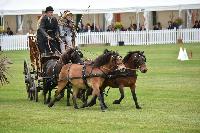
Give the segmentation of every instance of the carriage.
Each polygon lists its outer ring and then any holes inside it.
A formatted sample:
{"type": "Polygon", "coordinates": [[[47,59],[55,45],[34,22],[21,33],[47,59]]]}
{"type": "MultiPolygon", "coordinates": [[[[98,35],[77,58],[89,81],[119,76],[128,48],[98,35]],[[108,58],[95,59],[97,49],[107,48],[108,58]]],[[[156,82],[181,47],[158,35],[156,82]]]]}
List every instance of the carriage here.
{"type": "Polygon", "coordinates": [[[44,77],[43,74],[43,69],[42,69],[44,64],[49,60],[53,59],[57,59],[57,60],[61,57],[58,55],[41,55],[41,53],[39,51],[38,47],[36,43],[36,36],[30,36],[28,37],[30,52],[30,62],[29,64],[28,60],[24,60],[24,76],[26,87],[27,92],[28,96],[28,99],[33,100],[37,102],[38,102],[38,94],[42,89],[43,91],[43,85],[45,81],[45,79],[47,79],[50,77],[44,77]]]}
{"type": "MultiPolygon", "coordinates": [[[[94,64],[88,63],[81,59],[81,52],[79,53],[76,49],[74,50],[70,49],[74,52],[66,52],[65,54],[59,55],[52,54],[48,55],[44,55],[40,53],[38,48],[36,44],[36,36],[29,36],[28,41],[29,41],[31,66],[29,66],[28,60],[24,60],[24,73],[26,88],[28,96],[28,99],[38,102],[38,93],[43,90],[45,104],[49,103],[48,107],[52,107],[56,101],[59,101],[64,95],[65,87],[69,84],[73,85],[73,98],[74,108],[78,108],[76,101],[77,96],[81,89],[92,89],[92,93],[93,97],[89,103],[85,100],[84,106],[92,106],[97,96],[101,106],[102,111],[107,107],[105,105],[102,91],[108,86],[119,88],[121,96],[119,100],[114,101],[115,104],[119,104],[124,97],[123,87],[130,87],[133,99],[138,110],[141,107],[138,105],[137,98],[135,92],[135,85],[137,77],[136,74],[136,70],[139,69],[140,71],[145,73],[147,70],[145,63],[146,59],[142,52],[140,51],[129,52],[122,61],[118,53],[114,51],[104,50],[103,54],[96,58],[93,62],[94,64]],[[51,64],[51,70],[52,72],[59,61],[61,64],[58,71],[55,77],[54,73],[48,74],[47,66],[44,66],[54,59],[54,65],[51,64]],[[57,86],[57,88],[54,99],[51,101],[51,90],[57,86]],[[120,66],[127,71],[114,71],[120,69],[122,70],[120,66]],[[47,91],[49,91],[48,99],[46,100],[47,91]],[[73,77],[69,77],[70,74],[73,77]]],[[[72,46],[75,46],[75,34],[72,34],[72,46]]],[[[67,98],[67,106],[69,101],[70,94],[67,98]]]]}

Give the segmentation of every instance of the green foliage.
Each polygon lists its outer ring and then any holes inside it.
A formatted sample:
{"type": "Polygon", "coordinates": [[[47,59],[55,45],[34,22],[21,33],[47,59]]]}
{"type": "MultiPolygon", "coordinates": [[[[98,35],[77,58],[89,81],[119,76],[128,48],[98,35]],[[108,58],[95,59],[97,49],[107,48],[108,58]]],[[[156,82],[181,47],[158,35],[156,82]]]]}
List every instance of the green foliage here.
{"type": "MultiPolygon", "coordinates": [[[[56,104],[54,107],[50,108],[43,104],[42,91],[39,95],[39,102],[37,103],[27,100],[27,94],[25,88],[23,70],[23,59],[26,58],[29,60],[29,51],[16,51],[4,52],[5,55],[10,58],[13,62],[10,69],[11,76],[8,76],[10,83],[0,87],[0,133],[61,133],[65,132],[70,133],[148,133],[199,133],[200,131],[200,77],[200,44],[184,44],[188,52],[192,51],[193,57],[191,60],[182,62],[177,60],[179,49],[178,45],[172,44],[170,45],[159,45],[137,46],[105,47],[83,47],[82,49],[85,56],[94,59],[96,56],[101,54],[105,48],[116,50],[124,57],[129,50],[141,50],[146,52],[148,71],[145,75],[138,72],[137,88],[136,88],[139,104],[144,108],[141,110],[136,110],[130,93],[130,89],[125,88],[125,97],[120,105],[113,105],[112,102],[119,97],[119,90],[111,88],[105,100],[109,108],[106,112],[100,112],[99,101],[94,107],[76,110],[72,107],[66,107],[66,97],[56,104]],[[92,52],[98,54],[94,55],[83,50],[92,52]]],[[[79,106],[81,103],[79,100],[79,106]]]]}
{"type": "Polygon", "coordinates": [[[183,19],[182,18],[178,18],[174,21],[178,26],[179,24],[179,26],[183,24],[183,19]]]}
{"type": "Polygon", "coordinates": [[[114,26],[115,29],[121,29],[123,27],[121,22],[116,22],[114,26]]]}

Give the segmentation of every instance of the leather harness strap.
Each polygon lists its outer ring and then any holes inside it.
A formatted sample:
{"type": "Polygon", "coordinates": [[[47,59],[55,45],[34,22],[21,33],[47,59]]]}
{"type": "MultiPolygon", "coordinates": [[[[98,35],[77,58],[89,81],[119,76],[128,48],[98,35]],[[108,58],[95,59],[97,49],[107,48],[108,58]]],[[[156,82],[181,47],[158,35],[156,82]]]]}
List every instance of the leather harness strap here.
{"type": "Polygon", "coordinates": [[[87,81],[86,70],[86,66],[84,62],[82,72],[82,77],[83,81],[86,86],[87,89],[91,88],[91,86],[90,88],[87,81]]]}

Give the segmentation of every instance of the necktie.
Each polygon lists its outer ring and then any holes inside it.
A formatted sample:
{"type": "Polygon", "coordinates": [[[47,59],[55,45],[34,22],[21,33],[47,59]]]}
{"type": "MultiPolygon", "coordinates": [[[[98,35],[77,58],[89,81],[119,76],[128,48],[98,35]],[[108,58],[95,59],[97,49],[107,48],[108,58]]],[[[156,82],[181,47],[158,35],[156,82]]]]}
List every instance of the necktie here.
{"type": "Polygon", "coordinates": [[[48,18],[48,19],[51,24],[51,19],[53,18],[49,17],[48,18]]]}

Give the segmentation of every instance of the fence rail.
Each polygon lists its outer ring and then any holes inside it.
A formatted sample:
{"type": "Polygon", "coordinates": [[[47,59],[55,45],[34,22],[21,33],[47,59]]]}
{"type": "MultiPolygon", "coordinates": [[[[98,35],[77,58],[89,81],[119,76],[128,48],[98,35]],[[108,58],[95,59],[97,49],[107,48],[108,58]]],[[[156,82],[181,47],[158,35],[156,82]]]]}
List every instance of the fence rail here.
{"type": "MultiPolygon", "coordinates": [[[[162,44],[170,44],[176,43],[176,42],[178,38],[182,38],[184,43],[187,43],[200,42],[200,29],[180,29],[176,30],[159,30],[139,31],[126,31],[106,32],[90,32],[78,33],[77,36],[76,41],[77,45],[84,44],[109,44],[112,46],[117,46],[119,42],[124,42],[125,45],[141,45],[162,44]]],[[[12,36],[0,36],[0,42],[1,50],[23,50],[28,49],[28,39],[27,35],[16,35],[12,36]]]]}

